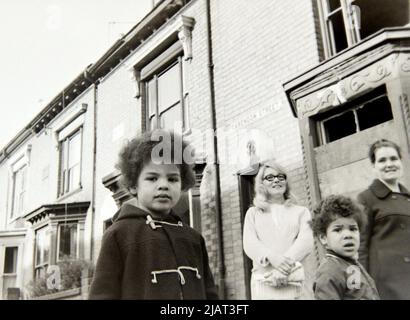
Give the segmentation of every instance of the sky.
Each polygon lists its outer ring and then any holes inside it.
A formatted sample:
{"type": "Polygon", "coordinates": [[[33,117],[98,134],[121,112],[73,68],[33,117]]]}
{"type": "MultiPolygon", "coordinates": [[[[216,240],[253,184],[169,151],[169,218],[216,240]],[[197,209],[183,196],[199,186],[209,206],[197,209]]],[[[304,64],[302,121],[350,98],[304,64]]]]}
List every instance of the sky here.
{"type": "Polygon", "coordinates": [[[96,62],[105,52],[121,35],[126,33],[142,18],[152,9],[152,0],[0,0],[0,39],[1,43],[0,58],[0,151],[9,142],[65,87],[90,64],[96,62]]]}

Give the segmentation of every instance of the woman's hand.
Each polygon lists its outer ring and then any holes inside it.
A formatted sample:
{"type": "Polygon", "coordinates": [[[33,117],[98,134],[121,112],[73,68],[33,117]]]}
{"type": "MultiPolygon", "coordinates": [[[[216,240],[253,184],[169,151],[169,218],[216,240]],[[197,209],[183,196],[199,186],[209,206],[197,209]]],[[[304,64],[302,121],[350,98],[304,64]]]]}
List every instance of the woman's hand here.
{"type": "Polygon", "coordinates": [[[288,282],[287,276],[277,270],[274,270],[264,275],[265,279],[264,282],[268,283],[271,286],[278,287],[287,286],[288,282]]]}
{"type": "Polygon", "coordinates": [[[268,259],[271,265],[276,269],[286,276],[290,274],[291,269],[295,266],[295,261],[292,259],[288,257],[284,256],[268,256],[268,259]]]}

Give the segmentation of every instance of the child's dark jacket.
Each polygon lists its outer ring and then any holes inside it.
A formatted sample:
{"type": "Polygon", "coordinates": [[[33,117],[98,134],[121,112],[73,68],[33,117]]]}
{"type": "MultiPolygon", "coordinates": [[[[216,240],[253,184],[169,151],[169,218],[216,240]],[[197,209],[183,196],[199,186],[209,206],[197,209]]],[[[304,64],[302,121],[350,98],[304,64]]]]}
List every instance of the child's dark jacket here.
{"type": "Polygon", "coordinates": [[[360,263],[354,260],[341,257],[336,254],[332,251],[328,250],[325,257],[317,270],[314,285],[314,295],[316,300],[380,300],[379,295],[373,280],[360,263]]]}
{"type": "Polygon", "coordinates": [[[162,220],[152,220],[148,213],[134,206],[125,204],[117,214],[118,217],[104,234],[101,249],[89,295],[89,299],[218,299],[217,292],[209,266],[207,251],[203,237],[193,229],[182,223],[178,217],[172,213],[162,220]]]}

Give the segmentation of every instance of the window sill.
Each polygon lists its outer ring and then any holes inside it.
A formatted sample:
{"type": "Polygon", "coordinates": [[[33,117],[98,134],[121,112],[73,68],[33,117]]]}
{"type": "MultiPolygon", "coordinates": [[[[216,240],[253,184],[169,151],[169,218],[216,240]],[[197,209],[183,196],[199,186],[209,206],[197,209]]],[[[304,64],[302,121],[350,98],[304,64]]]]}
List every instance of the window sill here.
{"type": "Polygon", "coordinates": [[[59,202],[68,198],[82,191],[83,188],[81,184],[80,186],[75,189],[71,191],[69,191],[69,192],[57,197],[57,201],[59,202]]]}
{"type": "Polygon", "coordinates": [[[5,277],[16,277],[17,275],[17,273],[4,273],[0,276],[5,277]]]}
{"type": "Polygon", "coordinates": [[[79,256],[74,257],[76,258],[65,259],[59,258],[56,259],[56,263],[65,262],[74,262],[80,260],[81,260],[79,256]]]}

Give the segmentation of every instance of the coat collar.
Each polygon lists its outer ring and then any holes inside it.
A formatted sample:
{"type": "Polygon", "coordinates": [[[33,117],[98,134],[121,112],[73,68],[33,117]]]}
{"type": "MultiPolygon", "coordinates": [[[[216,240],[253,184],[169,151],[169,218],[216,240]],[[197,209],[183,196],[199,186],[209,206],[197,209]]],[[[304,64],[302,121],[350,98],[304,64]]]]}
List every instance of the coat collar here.
{"type": "MultiPolygon", "coordinates": [[[[113,217],[112,220],[114,222],[119,220],[133,218],[137,218],[141,217],[145,219],[148,215],[152,215],[152,214],[134,205],[125,203],[122,206],[113,217]]],[[[164,218],[155,218],[155,220],[169,222],[173,223],[177,222],[182,221],[180,217],[173,212],[173,210],[171,210],[171,211],[168,215],[163,217],[164,218]]]]}
{"type": "MultiPolygon", "coordinates": [[[[394,192],[386,186],[383,182],[378,179],[375,179],[372,183],[369,188],[378,198],[383,199],[385,198],[392,193],[394,192]]],[[[410,192],[401,184],[399,184],[399,187],[402,193],[410,197],[410,192]]]]}
{"type": "Polygon", "coordinates": [[[326,249],[326,256],[331,257],[335,257],[342,260],[347,262],[351,264],[357,264],[358,262],[358,261],[352,258],[343,257],[339,255],[335,252],[333,250],[327,249],[326,249]]]}

